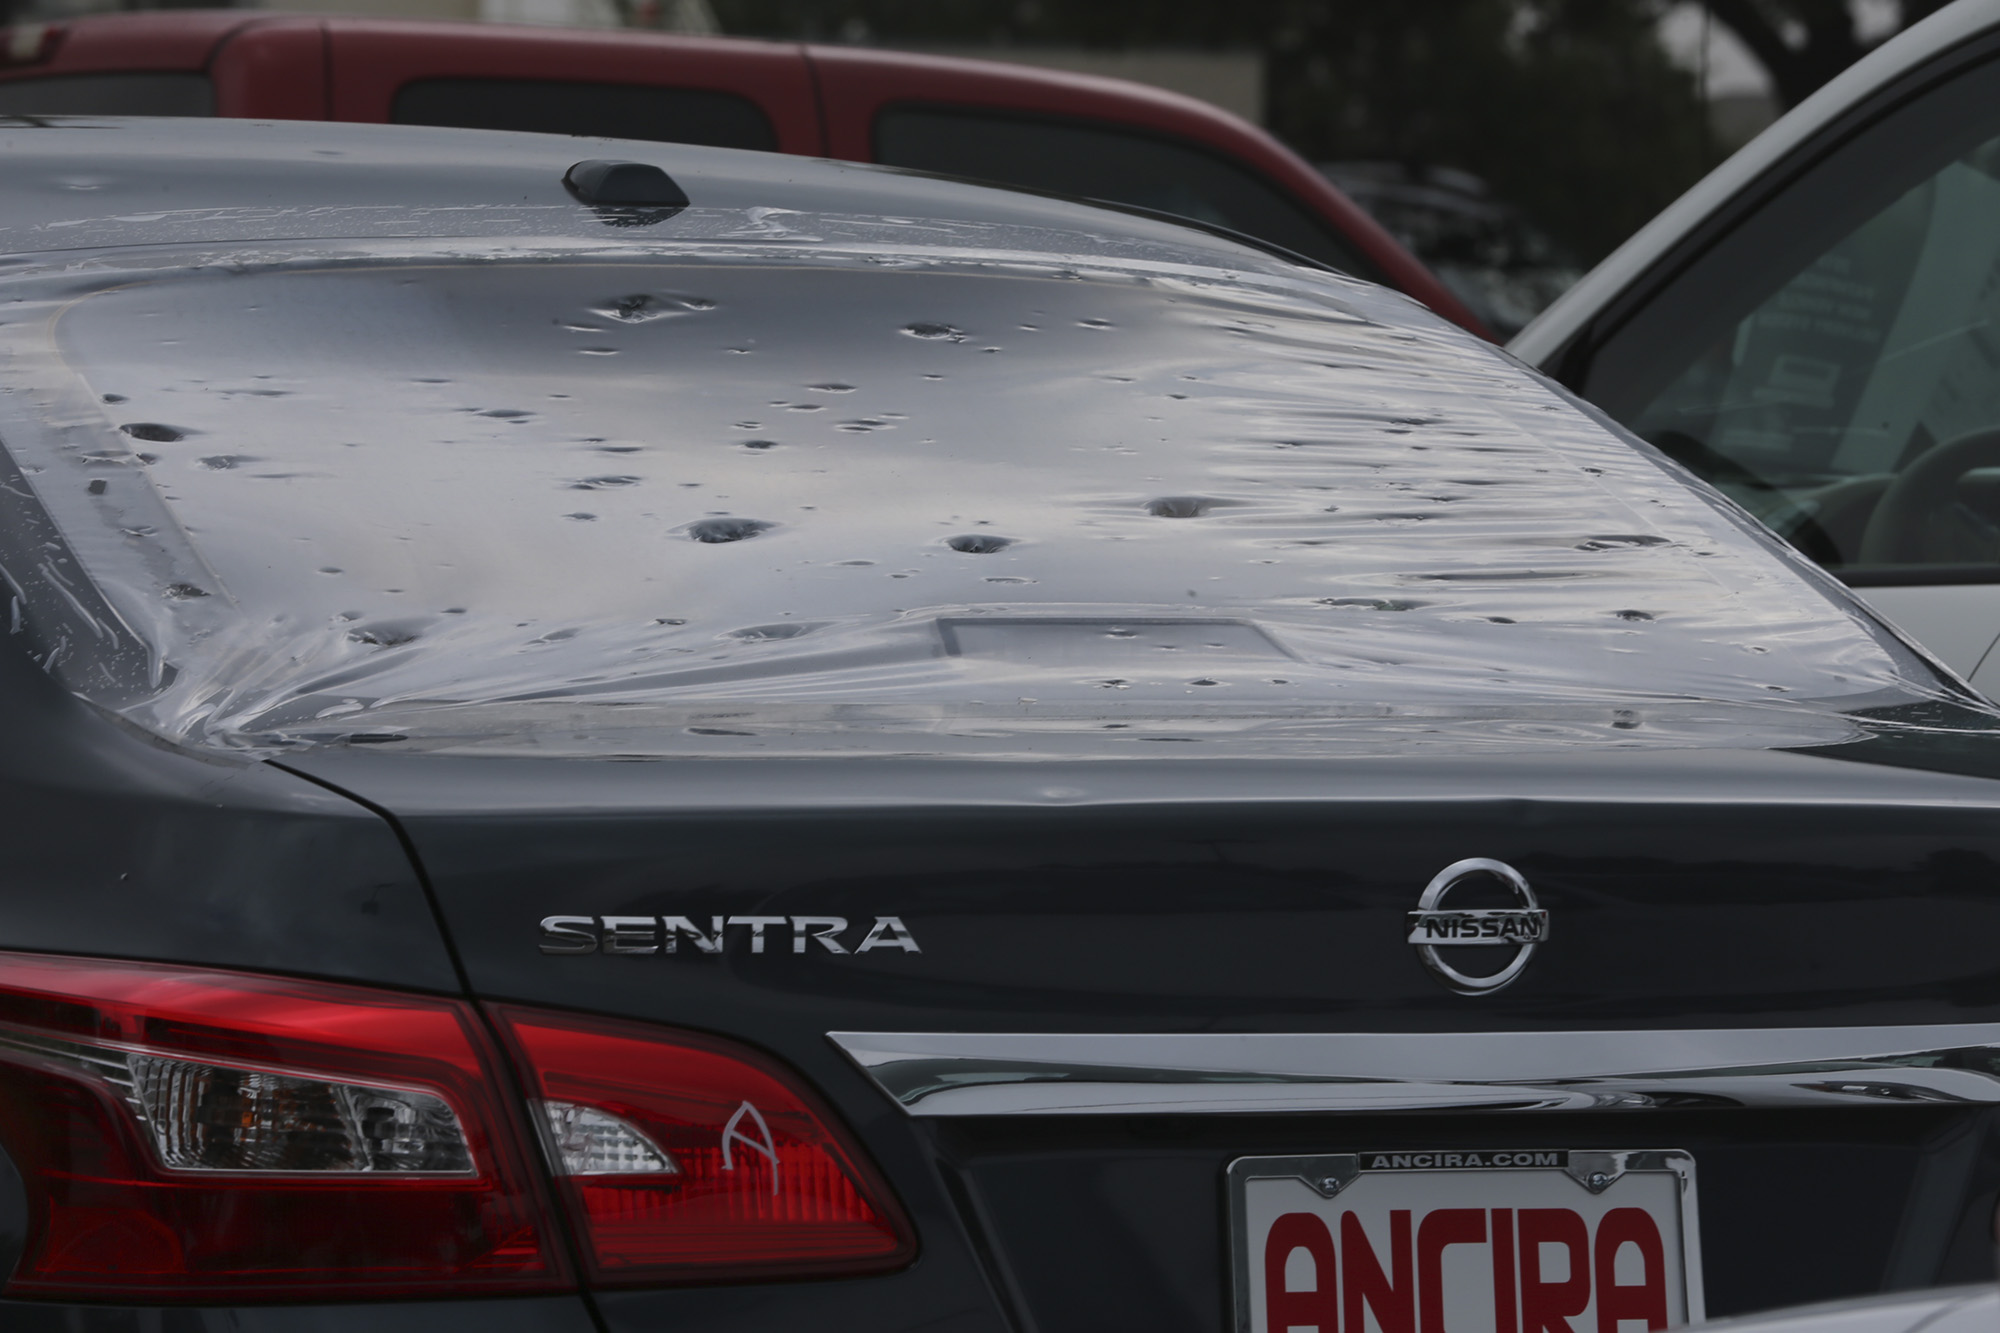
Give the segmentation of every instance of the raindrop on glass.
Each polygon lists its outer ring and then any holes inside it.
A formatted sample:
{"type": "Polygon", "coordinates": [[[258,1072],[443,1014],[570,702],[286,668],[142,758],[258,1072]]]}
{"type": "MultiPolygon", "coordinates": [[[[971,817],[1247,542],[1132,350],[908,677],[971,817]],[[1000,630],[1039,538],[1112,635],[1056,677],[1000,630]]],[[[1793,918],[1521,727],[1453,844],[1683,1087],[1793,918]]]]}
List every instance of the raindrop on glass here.
{"type": "Polygon", "coordinates": [[[748,641],[767,641],[784,640],[799,637],[819,627],[815,624],[799,623],[780,623],[751,626],[730,632],[728,637],[748,641]]]}
{"type": "Polygon", "coordinates": [[[124,424],[119,428],[126,434],[140,440],[164,443],[182,440],[186,434],[185,430],[158,423],[140,422],[124,424]]]}
{"type": "Polygon", "coordinates": [[[1652,547],[1671,544],[1667,538],[1648,534],[1621,534],[1592,537],[1576,545],[1574,549],[1591,552],[1652,547]]]}
{"type": "Polygon", "coordinates": [[[715,301],[706,298],[669,296],[664,297],[643,293],[638,293],[614,299],[594,312],[627,323],[643,323],[669,317],[687,311],[705,311],[715,308],[715,301]]]}
{"type": "Polygon", "coordinates": [[[719,517],[703,519],[688,525],[685,531],[692,540],[706,544],[718,544],[736,542],[756,536],[777,526],[769,522],[745,518],[719,517]]]}
{"type": "Polygon", "coordinates": [[[955,551],[971,554],[990,554],[1003,550],[1015,544],[1016,539],[990,534],[961,534],[947,539],[945,544],[955,551]]]}
{"type": "Polygon", "coordinates": [[[395,626],[378,626],[351,630],[347,637],[352,641],[372,646],[387,647],[399,646],[415,640],[418,636],[414,630],[395,626]]]}
{"type": "Polygon", "coordinates": [[[1336,608],[1351,608],[1390,611],[1405,611],[1420,608],[1425,603],[1406,599],[1347,597],[1345,598],[1318,598],[1316,604],[1336,608]]]}

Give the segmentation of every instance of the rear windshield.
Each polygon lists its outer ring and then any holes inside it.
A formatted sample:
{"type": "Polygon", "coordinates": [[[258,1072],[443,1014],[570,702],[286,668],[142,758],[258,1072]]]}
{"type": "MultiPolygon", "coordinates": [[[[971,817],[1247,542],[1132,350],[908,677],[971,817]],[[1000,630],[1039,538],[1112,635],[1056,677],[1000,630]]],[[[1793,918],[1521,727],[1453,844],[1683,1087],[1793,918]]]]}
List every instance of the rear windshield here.
{"type": "Polygon", "coordinates": [[[188,72],[122,72],[17,78],[0,82],[0,115],[57,115],[206,117],[215,115],[213,86],[205,74],[188,72]]]}
{"type": "Polygon", "coordinates": [[[848,748],[989,753],[1313,748],[1334,734],[1396,750],[1471,717],[1498,743],[1734,738],[1941,686],[1728,514],[1498,352],[1365,285],[1315,276],[1243,278],[1208,269],[1014,254],[814,247],[794,214],[790,244],[473,252],[466,244],[206,254],[138,270],[124,259],[8,280],[14,315],[0,328],[15,391],[0,397],[0,536],[15,625],[70,685],[176,741],[247,747],[405,743],[408,748],[632,754],[848,748]]]}
{"type": "Polygon", "coordinates": [[[755,102],[735,94],[708,90],[620,84],[511,79],[430,79],[408,83],[395,94],[390,118],[393,123],[634,139],[769,151],[777,149],[777,136],[767,116],[755,102]]]}
{"type": "Polygon", "coordinates": [[[884,164],[984,180],[1138,207],[1221,226],[1268,241],[1357,276],[1380,280],[1378,267],[1298,201],[1234,162],[1195,145],[1095,122],[1014,116],[954,108],[900,106],[887,108],[876,118],[875,159],[884,164]]]}

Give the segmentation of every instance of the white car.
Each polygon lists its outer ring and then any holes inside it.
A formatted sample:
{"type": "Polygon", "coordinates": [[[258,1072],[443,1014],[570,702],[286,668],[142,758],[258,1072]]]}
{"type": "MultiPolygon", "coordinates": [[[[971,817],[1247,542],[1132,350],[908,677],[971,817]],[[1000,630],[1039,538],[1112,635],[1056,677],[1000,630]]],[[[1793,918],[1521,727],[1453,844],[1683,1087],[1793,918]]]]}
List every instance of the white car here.
{"type": "Polygon", "coordinates": [[[1960,0],[1857,63],[1711,174],[1600,265],[1516,338],[1510,348],[1733,497],[1988,695],[2000,694],[2000,314],[2000,0],[1960,0]]]}
{"type": "Polygon", "coordinates": [[[1920,1333],[1989,1333],[2000,1320],[2000,1295],[1990,1283],[1887,1295],[1797,1307],[1708,1325],[1704,1333],[1920,1333]]]}

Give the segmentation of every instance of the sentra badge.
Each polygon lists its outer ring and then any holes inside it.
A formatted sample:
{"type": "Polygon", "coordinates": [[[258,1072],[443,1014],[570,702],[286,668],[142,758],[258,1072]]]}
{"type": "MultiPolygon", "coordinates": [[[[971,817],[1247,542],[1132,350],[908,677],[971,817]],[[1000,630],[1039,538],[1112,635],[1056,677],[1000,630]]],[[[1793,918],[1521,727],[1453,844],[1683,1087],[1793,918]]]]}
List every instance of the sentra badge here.
{"type": "Polygon", "coordinates": [[[921,949],[909,929],[895,916],[876,916],[866,930],[841,916],[712,915],[703,926],[688,916],[556,916],[542,918],[540,950],[545,954],[569,955],[594,953],[641,955],[685,952],[714,955],[732,951],[756,954],[785,951],[781,941],[789,940],[789,953],[863,954],[884,948],[919,954],[921,949]]]}
{"type": "Polygon", "coordinates": [[[1415,947],[1424,964],[1451,989],[1467,995],[1490,993],[1510,984],[1524,971],[1538,944],[1548,939],[1549,913],[1541,907],[1525,879],[1511,867],[1494,859],[1470,858],[1448,866],[1430,881],[1421,896],[1417,910],[1407,914],[1408,943],[1415,947]],[[1489,876],[1508,887],[1519,905],[1500,909],[1449,909],[1444,901],[1454,887],[1477,876],[1489,876]],[[1467,974],[1453,967],[1439,955],[1439,947],[1490,946],[1515,948],[1514,958],[1498,971],[1484,975],[1467,974]]]}

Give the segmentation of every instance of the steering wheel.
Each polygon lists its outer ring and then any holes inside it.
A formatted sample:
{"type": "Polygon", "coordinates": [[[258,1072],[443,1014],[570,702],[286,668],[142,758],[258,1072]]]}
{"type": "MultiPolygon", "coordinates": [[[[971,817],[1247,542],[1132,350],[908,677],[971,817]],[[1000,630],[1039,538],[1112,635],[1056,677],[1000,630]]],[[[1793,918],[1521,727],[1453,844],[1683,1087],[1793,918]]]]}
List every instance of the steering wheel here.
{"type": "Polygon", "coordinates": [[[1750,512],[1752,516],[1815,562],[1825,565],[1840,563],[1839,550],[1810,509],[1802,508],[1786,494],[1754,472],[1685,432],[1667,429],[1648,441],[1675,461],[1723,491],[1750,512]]]}
{"type": "Polygon", "coordinates": [[[2000,428],[1973,432],[1933,446],[1893,480],[1870,516],[1861,541],[1858,564],[1920,563],[1924,558],[1923,541],[1931,516],[1949,500],[1958,482],[1966,473],[1980,468],[2000,466],[2000,428]]]}

